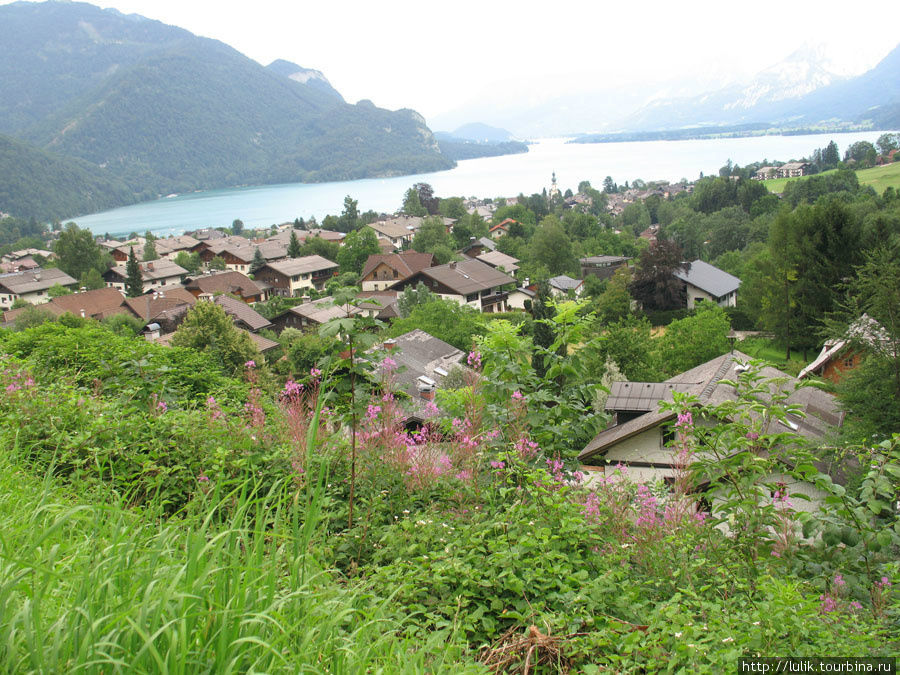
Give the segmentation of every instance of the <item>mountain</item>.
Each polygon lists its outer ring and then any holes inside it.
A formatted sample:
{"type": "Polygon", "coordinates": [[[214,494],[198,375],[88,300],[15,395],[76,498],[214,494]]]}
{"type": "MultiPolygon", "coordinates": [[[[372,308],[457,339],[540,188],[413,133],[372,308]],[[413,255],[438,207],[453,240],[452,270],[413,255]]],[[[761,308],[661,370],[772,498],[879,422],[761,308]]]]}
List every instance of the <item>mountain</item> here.
{"type": "Polygon", "coordinates": [[[0,134],[0,211],[21,218],[35,218],[42,222],[63,218],[77,214],[103,210],[134,201],[133,193],[125,184],[101,169],[82,160],[61,157],[0,134]]]}
{"type": "Polygon", "coordinates": [[[330,95],[339,101],[344,102],[342,95],[333,87],[321,71],[305,68],[284,60],[278,59],[267,66],[267,70],[313,88],[330,95]]]}
{"type": "Polygon", "coordinates": [[[890,119],[900,101],[900,45],[870,71],[853,78],[841,77],[829,68],[821,50],[805,48],[794,53],[786,60],[761,72],[749,84],[735,85],[689,98],[655,100],[620,123],[621,127],[630,130],[655,130],[702,126],[716,126],[760,123],[792,128],[859,123],[868,120],[883,128],[892,126],[890,119]]]}
{"type": "Polygon", "coordinates": [[[156,21],[72,2],[19,3],[0,6],[0,24],[5,27],[0,49],[0,130],[58,155],[84,160],[123,180],[140,199],[197,189],[281,182],[308,182],[406,174],[450,168],[454,163],[442,155],[423,118],[412,110],[387,111],[365,102],[349,106],[320,73],[279,60],[266,68],[226,45],[156,21]]]}

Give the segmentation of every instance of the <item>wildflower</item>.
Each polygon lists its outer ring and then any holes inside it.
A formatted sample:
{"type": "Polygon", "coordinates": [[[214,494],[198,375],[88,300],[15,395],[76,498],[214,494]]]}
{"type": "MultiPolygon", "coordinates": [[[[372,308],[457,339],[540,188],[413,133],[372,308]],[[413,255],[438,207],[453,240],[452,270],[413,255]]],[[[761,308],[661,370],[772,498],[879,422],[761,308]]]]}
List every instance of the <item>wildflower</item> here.
{"type": "Polygon", "coordinates": [[[888,577],[884,576],[883,576],[880,581],[875,584],[877,587],[882,588],[891,587],[892,585],[888,577]]]}
{"type": "Polygon", "coordinates": [[[517,390],[513,392],[512,397],[514,400],[523,400],[523,396],[519,390],[517,390]]]}
{"type": "Polygon", "coordinates": [[[440,411],[437,406],[433,401],[429,401],[424,408],[424,413],[425,417],[432,417],[438,415],[440,411]]]}
{"type": "Polygon", "coordinates": [[[167,405],[165,401],[161,400],[160,399],[157,403],[157,409],[161,412],[166,412],[167,410],[167,405]]]}
{"type": "Polygon", "coordinates": [[[198,477],[198,481],[203,482],[207,482],[210,480],[208,476],[206,476],[204,472],[201,472],[198,477]]]}
{"type": "Polygon", "coordinates": [[[381,366],[385,372],[391,372],[397,368],[397,363],[390,356],[388,356],[383,359],[381,366]]]}
{"type": "Polygon", "coordinates": [[[317,380],[321,377],[322,373],[323,372],[319,369],[314,367],[310,371],[310,375],[313,380],[317,380]]]}
{"type": "Polygon", "coordinates": [[[828,613],[836,611],[837,607],[837,604],[835,600],[830,594],[824,594],[820,595],[819,599],[821,603],[821,608],[820,608],[823,613],[828,613]]]}
{"type": "Polygon", "coordinates": [[[849,606],[853,609],[857,611],[861,610],[862,608],[862,604],[855,600],[849,603],[849,606]]]}
{"type": "Polygon", "coordinates": [[[846,583],[841,574],[837,574],[834,578],[834,582],[835,587],[840,588],[842,588],[846,583]]]}
{"type": "Polygon", "coordinates": [[[490,463],[490,466],[495,469],[501,470],[505,468],[505,462],[503,461],[492,460],[490,463]]]}
{"type": "Polygon", "coordinates": [[[745,436],[748,440],[754,441],[758,440],[759,436],[760,435],[756,432],[750,431],[745,434],[745,436]]]}
{"type": "Polygon", "coordinates": [[[482,364],[481,358],[481,354],[476,350],[472,350],[469,354],[467,358],[467,362],[470,367],[476,370],[480,369],[482,364]]]}
{"type": "Polygon", "coordinates": [[[369,404],[367,408],[366,416],[365,416],[367,420],[374,420],[382,410],[381,406],[369,404]]]}
{"type": "Polygon", "coordinates": [[[677,418],[676,427],[688,427],[693,425],[692,415],[690,411],[686,411],[683,413],[679,413],[677,418]]]}
{"type": "Polygon", "coordinates": [[[256,367],[256,364],[254,360],[249,360],[245,362],[244,366],[249,369],[252,369],[256,367]]]}

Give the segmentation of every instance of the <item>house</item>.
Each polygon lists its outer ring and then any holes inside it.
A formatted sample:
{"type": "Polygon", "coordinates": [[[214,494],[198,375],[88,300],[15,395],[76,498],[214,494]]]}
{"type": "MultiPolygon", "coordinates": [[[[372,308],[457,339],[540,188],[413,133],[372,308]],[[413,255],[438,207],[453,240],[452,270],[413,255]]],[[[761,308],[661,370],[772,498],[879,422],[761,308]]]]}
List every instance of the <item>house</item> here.
{"type": "Polygon", "coordinates": [[[424,422],[422,409],[427,402],[434,400],[436,390],[453,369],[464,368],[462,364],[466,354],[461,350],[419,329],[414,330],[387,341],[381,345],[383,356],[392,358],[398,368],[393,373],[393,388],[408,394],[410,398],[410,416],[424,422]]]}
{"type": "MultiPolygon", "coordinates": [[[[410,244],[415,234],[422,225],[424,218],[415,216],[399,216],[391,219],[377,221],[368,225],[375,232],[378,237],[388,239],[396,250],[402,248],[404,244],[410,244]]],[[[445,218],[445,225],[447,220],[452,224],[452,220],[445,218]]]]}
{"type": "Polygon", "coordinates": [[[232,271],[212,273],[190,278],[183,286],[197,298],[202,294],[228,294],[240,297],[244,302],[251,303],[265,300],[265,291],[253,280],[239,272],[232,271]]]}
{"type": "MultiPolygon", "coordinates": [[[[186,270],[172,261],[163,258],[152,261],[139,263],[143,284],[143,293],[165,286],[179,285],[182,278],[189,274],[186,270]]],[[[118,289],[121,293],[126,294],[127,264],[121,264],[107,270],[102,276],[107,286],[118,289]]]]}
{"type": "Polygon", "coordinates": [[[690,263],[689,270],[678,269],[674,274],[685,284],[688,309],[693,309],[698,301],[711,301],[722,307],[736,307],[737,293],[741,280],[723,271],[710,264],[698,259],[690,263]]]}
{"type": "Polygon", "coordinates": [[[811,168],[811,164],[807,162],[789,162],[776,169],[776,178],[791,178],[804,176],[809,174],[811,168]]]}
{"type": "Polygon", "coordinates": [[[777,168],[773,166],[763,166],[755,172],[752,178],[754,180],[768,180],[776,177],[777,172],[777,168]]]}
{"type": "MultiPolygon", "coordinates": [[[[111,288],[102,288],[94,290],[83,291],[54,298],[48,302],[41,305],[41,310],[47,312],[53,316],[60,316],[67,313],[84,318],[90,318],[99,320],[116,314],[129,313],[129,309],[125,305],[121,293],[111,288]]],[[[27,308],[6,311],[3,316],[4,324],[12,324],[27,308]]]]}
{"type": "Polygon", "coordinates": [[[514,309],[523,310],[530,309],[530,304],[533,302],[536,295],[536,291],[526,286],[514,290],[509,292],[507,300],[508,309],[514,309]]]}
{"type": "Polygon", "coordinates": [[[410,250],[399,253],[369,255],[360,278],[362,291],[373,291],[384,290],[396,282],[403,280],[421,270],[434,265],[434,254],[410,250]]]}
{"type": "Polygon", "coordinates": [[[619,256],[602,255],[583,258],[580,259],[581,275],[583,279],[589,275],[594,276],[602,280],[606,280],[612,277],[618,269],[626,265],[631,258],[619,256]]]}
{"type": "Polygon", "coordinates": [[[358,307],[367,315],[382,321],[390,321],[401,316],[399,306],[399,292],[392,290],[384,291],[362,291],[357,296],[361,301],[358,307]]]}
{"type": "Polygon", "coordinates": [[[256,333],[260,330],[273,327],[273,323],[254,310],[251,306],[244,302],[236,299],[228,295],[218,295],[211,300],[223,308],[226,314],[230,316],[234,324],[240,328],[252,333],[256,333]]]}
{"type": "Polygon", "coordinates": [[[502,252],[494,250],[478,255],[474,258],[495,268],[513,275],[519,268],[518,264],[519,260],[502,252]]]}
{"type": "Polygon", "coordinates": [[[58,268],[51,268],[45,269],[35,268],[22,271],[8,273],[0,275],[0,310],[6,310],[11,309],[14,302],[20,299],[35,305],[45,303],[50,299],[48,292],[50,288],[58,284],[66,288],[73,289],[77,288],[77,281],[58,268]]]}
{"type": "Polygon", "coordinates": [[[462,261],[427,268],[390,287],[401,292],[409,287],[415,287],[421,282],[433,293],[445,299],[453,300],[462,305],[467,305],[487,313],[508,311],[507,294],[503,288],[515,284],[515,279],[478,260],[467,259],[462,261]]]}
{"type": "Polygon", "coordinates": [[[341,245],[347,234],[339,232],[315,228],[310,230],[300,229],[296,229],[291,226],[284,229],[278,233],[267,238],[265,242],[273,243],[282,245],[286,248],[289,244],[292,236],[296,236],[299,243],[304,244],[308,239],[317,237],[329,242],[335,242],[341,245]]]}
{"type": "MultiPolygon", "coordinates": [[[[196,301],[195,296],[183,288],[179,287],[161,291],[157,290],[140,296],[124,299],[124,303],[133,315],[148,323],[156,321],[161,323],[164,316],[174,316],[173,311],[181,308],[186,312],[196,301]]],[[[176,326],[179,321],[173,324],[171,331],[176,326]]]]}
{"type": "Polygon", "coordinates": [[[893,357],[893,350],[890,339],[880,324],[865,314],[860,319],[850,326],[844,338],[826,341],[820,353],[813,362],[800,371],[797,379],[805,379],[815,374],[836,384],[842,380],[845,374],[859,366],[867,352],[878,352],[893,357]]]}
{"type": "Polygon", "coordinates": [[[653,243],[657,241],[660,227],[657,223],[656,225],[651,225],[639,234],[639,238],[643,239],[649,242],[649,243],[653,243]]]}
{"type": "Polygon", "coordinates": [[[308,301],[290,308],[272,319],[273,328],[278,335],[286,328],[293,328],[303,331],[313,330],[333,319],[357,315],[364,311],[355,305],[335,306],[333,297],[329,296],[313,301],[308,301]]]}
{"type": "Polygon", "coordinates": [[[249,273],[258,249],[266,262],[281,260],[287,258],[287,246],[277,242],[263,242],[259,244],[249,243],[245,245],[228,244],[226,240],[219,240],[203,247],[199,251],[200,258],[204,263],[209,264],[216,257],[222,258],[227,269],[245,274],[249,273]]]}
{"type": "Polygon", "coordinates": [[[495,240],[502,236],[508,234],[511,225],[518,222],[511,218],[507,218],[497,224],[489,228],[489,236],[495,240]]]}
{"type": "Polygon", "coordinates": [[[262,281],[270,287],[270,295],[276,295],[286,297],[296,297],[302,295],[304,289],[312,289],[321,290],[324,286],[325,282],[336,275],[339,265],[317,255],[298,258],[290,258],[275,262],[268,263],[257,270],[254,276],[254,280],[262,281]]]}
{"type": "Polygon", "coordinates": [[[471,258],[476,258],[483,253],[497,250],[497,244],[491,239],[487,237],[481,237],[477,239],[474,237],[470,237],[470,243],[460,251],[461,254],[471,258]]]}
{"type": "MultiPolygon", "coordinates": [[[[661,383],[631,382],[615,382],[611,387],[605,410],[615,416],[613,424],[596,435],[577,456],[587,472],[603,474],[618,466],[626,467],[629,479],[638,482],[672,481],[677,471],[677,451],[669,446],[674,434],[672,425],[677,416],[674,411],[659,411],[659,402],[673,399],[675,391],[696,396],[700,404],[716,405],[737,400],[738,392],[731,383],[739,380],[742,373],[749,369],[750,357],[739,352],[733,352],[716,358],[661,383]]],[[[769,382],[770,393],[786,396],[784,405],[802,411],[802,415],[788,414],[784,418],[761,416],[751,411],[746,411],[762,435],[793,431],[812,443],[821,443],[832,428],[841,426],[843,417],[834,396],[817,388],[801,386],[798,380],[772,366],[763,366],[757,374],[769,382]]],[[[803,492],[814,501],[822,496],[813,486],[798,482],[786,476],[772,474],[771,482],[784,482],[789,493],[803,492]]],[[[813,502],[805,502],[800,508],[812,508],[813,502]]],[[[695,424],[705,423],[695,419],[695,424]]]]}
{"type": "Polygon", "coordinates": [[[181,252],[189,253],[197,247],[200,242],[199,240],[189,235],[180,235],[157,239],[155,242],[156,253],[162,258],[166,258],[172,260],[181,252]]]}
{"type": "Polygon", "coordinates": [[[583,280],[574,279],[566,275],[559,275],[548,280],[551,296],[558,298],[568,297],[570,291],[576,296],[580,295],[583,287],[583,280]]]}

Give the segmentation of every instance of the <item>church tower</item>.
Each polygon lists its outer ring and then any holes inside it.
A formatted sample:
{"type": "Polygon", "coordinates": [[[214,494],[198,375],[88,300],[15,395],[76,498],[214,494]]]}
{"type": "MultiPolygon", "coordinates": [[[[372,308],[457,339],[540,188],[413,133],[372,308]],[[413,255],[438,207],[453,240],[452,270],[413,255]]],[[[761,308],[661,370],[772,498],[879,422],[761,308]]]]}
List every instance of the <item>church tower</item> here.
{"type": "Polygon", "coordinates": [[[552,174],[551,186],[548,195],[551,200],[559,196],[559,190],[557,184],[557,179],[554,171],[552,174]]]}

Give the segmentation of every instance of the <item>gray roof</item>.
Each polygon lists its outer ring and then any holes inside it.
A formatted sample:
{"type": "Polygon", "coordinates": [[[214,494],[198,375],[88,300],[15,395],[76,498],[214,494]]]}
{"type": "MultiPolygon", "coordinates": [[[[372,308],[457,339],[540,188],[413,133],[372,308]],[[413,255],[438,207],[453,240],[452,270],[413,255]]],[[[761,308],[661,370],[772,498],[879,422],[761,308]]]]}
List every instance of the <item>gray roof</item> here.
{"type": "Polygon", "coordinates": [[[561,275],[550,278],[548,282],[551,287],[562,290],[576,289],[582,285],[582,281],[574,279],[566,275],[561,275]]]}
{"type": "MultiPolygon", "coordinates": [[[[672,387],[663,397],[657,401],[657,407],[621,425],[615,425],[598,433],[577,457],[581,462],[603,455],[616,444],[675,418],[675,413],[658,409],[659,400],[672,400],[672,391],[679,390],[696,396],[700,404],[716,405],[736,400],[736,389],[722,380],[738,381],[743,364],[749,363],[752,358],[740,352],[727,353],[665,381],[680,386],[672,387]]],[[[822,439],[830,427],[839,427],[844,421],[835,396],[814,387],[802,386],[798,379],[769,365],[761,367],[758,375],[770,381],[770,394],[782,393],[787,395],[783,404],[801,409],[805,416],[787,416],[790,423],[796,426],[796,430],[774,419],[761,420],[754,411],[749,413],[750,417],[767,425],[762,430],[763,434],[793,431],[813,441],[822,439]]]]}
{"type": "Polygon", "coordinates": [[[44,269],[37,268],[28,270],[0,275],[0,288],[6,288],[11,294],[20,295],[45,290],[57,284],[64,286],[78,284],[76,280],[58,268],[52,268],[44,269]]]}
{"type": "Polygon", "coordinates": [[[736,291],[741,283],[739,279],[701,260],[694,260],[690,265],[689,271],[685,272],[680,269],[675,272],[675,276],[685,282],[715,297],[722,297],[736,291]]]}
{"type": "Polygon", "coordinates": [[[669,382],[659,383],[618,381],[611,384],[610,391],[605,407],[606,411],[639,412],[649,412],[656,409],[660,400],[671,399],[671,391],[687,392],[692,385],[685,383],[673,383],[669,382]]]}
{"type": "Polygon", "coordinates": [[[268,267],[287,276],[291,276],[318,271],[337,268],[338,264],[317,255],[311,255],[298,258],[290,258],[275,262],[267,263],[268,267]]]}
{"type": "Polygon", "coordinates": [[[515,283],[515,279],[476,259],[468,259],[428,268],[394,286],[400,288],[401,284],[406,284],[420,276],[424,276],[436,280],[461,295],[466,295],[500,286],[515,283]]]}
{"type": "Polygon", "coordinates": [[[220,295],[215,297],[214,302],[222,307],[228,315],[232,317],[233,321],[240,321],[244,323],[252,333],[272,326],[271,322],[256,311],[246,303],[226,295],[220,295]]]}
{"type": "MultiPolygon", "coordinates": [[[[150,281],[175,277],[179,277],[189,274],[186,270],[172,261],[164,258],[160,258],[152,261],[139,263],[141,274],[143,281],[150,281]]],[[[127,279],[127,264],[120,264],[110,269],[104,274],[104,278],[108,275],[120,276],[123,279],[127,279]]]]}
{"type": "Polygon", "coordinates": [[[519,269],[517,264],[519,260],[511,256],[496,250],[494,250],[478,255],[475,259],[479,260],[496,268],[502,267],[507,272],[512,273],[519,269]]]}
{"type": "Polygon", "coordinates": [[[424,375],[436,381],[439,387],[443,376],[435,369],[440,369],[448,373],[454,367],[459,365],[465,355],[463,351],[419,329],[414,330],[395,338],[396,348],[383,355],[391,357],[402,369],[394,375],[397,385],[413,397],[417,398],[416,382],[417,378],[424,375]]]}
{"type": "Polygon", "coordinates": [[[624,262],[628,260],[629,258],[622,256],[600,255],[602,256],[594,256],[579,259],[581,264],[611,264],[624,262]]]}

